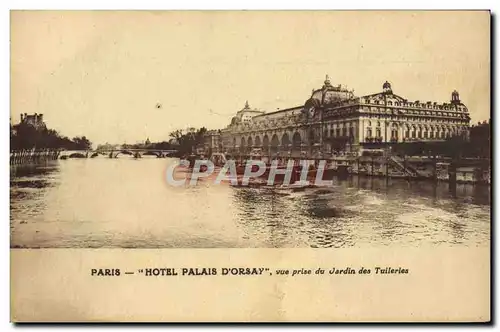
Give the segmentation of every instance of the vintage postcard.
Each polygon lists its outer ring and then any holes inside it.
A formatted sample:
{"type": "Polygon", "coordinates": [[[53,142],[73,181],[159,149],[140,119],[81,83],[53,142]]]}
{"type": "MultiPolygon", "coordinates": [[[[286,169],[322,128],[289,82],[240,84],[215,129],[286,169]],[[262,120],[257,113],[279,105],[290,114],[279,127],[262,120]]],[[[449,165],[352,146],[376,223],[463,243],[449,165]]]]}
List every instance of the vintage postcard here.
{"type": "Polygon", "coordinates": [[[11,321],[16,322],[488,322],[490,318],[491,218],[490,11],[12,11],[10,16],[11,46],[10,176],[11,321]]]}

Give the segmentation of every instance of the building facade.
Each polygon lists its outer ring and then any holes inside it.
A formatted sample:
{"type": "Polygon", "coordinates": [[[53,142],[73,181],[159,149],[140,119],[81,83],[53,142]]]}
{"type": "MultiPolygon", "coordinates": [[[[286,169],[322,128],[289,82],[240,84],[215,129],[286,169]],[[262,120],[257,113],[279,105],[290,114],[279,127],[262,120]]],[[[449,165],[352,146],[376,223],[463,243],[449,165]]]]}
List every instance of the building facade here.
{"type": "Polygon", "coordinates": [[[264,155],[273,156],[291,156],[326,157],[340,151],[349,151],[358,153],[366,149],[385,147],[402,142],[431,141],[443,140],[454,135],[468,135],[470,119],[467,107],[461,102],[457,91],[452,92],[450,102],[444,103],[429,101],[410,101],[394,93],[389,82],[383,83],[381,92],[363,96],[355,96],[353,92],[340,85],[333,86],[327,76],[321,88],[313,90],[311,95],[303,105],[272,112],[264,112],[251,108],[247,102],[244,108],[237,112],[227,127],[221,130],[221,147],[223,151],[236,155],[246,155],[257,149],[264,155]]]}

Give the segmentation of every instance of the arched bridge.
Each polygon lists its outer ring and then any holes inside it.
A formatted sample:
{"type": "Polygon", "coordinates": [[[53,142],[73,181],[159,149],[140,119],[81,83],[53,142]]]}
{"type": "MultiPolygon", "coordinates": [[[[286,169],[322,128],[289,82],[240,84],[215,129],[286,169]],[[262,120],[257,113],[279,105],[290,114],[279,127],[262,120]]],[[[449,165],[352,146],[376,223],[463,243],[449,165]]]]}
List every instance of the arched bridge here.
{"type": "Polygon", "coordinates": [[[95,150],[73,151],[63,151],[60,155],[60,159],[75,158],[93,158],[101,156],[107,156],[110,158],[116,158],[120,155],[127,155],[132,156],[135,158],[140,158],[143,156],[155,156],[158,158],[164,158],[169,156],[177,152],[176,150],[140,149],[114,149],[112,150],[95,150]]]}
{"type": "Polygon", "coordinates": [[[156,156],[157,158],[161,158],[168,157],[178,151],[174,150],[161,150],[141,149],[116,149],[118,150],[98,151],[101,152],[105,152],[111,158],[117,158],[121,154],[126,155],[130,155],[136,158],[140,158],[143,156],[156,156]]]}

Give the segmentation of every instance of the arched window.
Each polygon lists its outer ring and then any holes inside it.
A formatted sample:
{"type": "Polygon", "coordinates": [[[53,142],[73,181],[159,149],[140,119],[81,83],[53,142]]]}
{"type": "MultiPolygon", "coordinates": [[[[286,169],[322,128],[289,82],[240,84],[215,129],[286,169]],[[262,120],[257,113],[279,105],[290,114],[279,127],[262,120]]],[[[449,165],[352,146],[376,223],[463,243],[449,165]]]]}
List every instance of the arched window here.
{"type": "Polygon", "coordinates": [[[368,127],[366,132],[366,136],[367,138],[371,138],[372,136],[372,129],[369,127],[368,127]]]}
{"type": "Polygon", "coordinates": [[[244,137],[242,137],[240,143],[240,151],[243,152],[244,152],[246,148],[245,145],[247,144],[245,144],[246,142],[244,137]]]}
{"type": "Polygon", "coordinates": [[[257,147],[261,147],[261,141],[260,136],[256,136],[255,141],[255,146],[257,147]]]}
{"type": "Polygon", "coordinates": [[[267,134],[265,136],[264,134],[263,143],[263,147],[266,151],[268,149],[269,143],[269,138],[267,134]]]}
{"type": "Polygon", "coordinates": [[[391,141],[397,141],[398,139],[398,132],[397,128],[395,128],[393,127],[391,131],[391,141]]]}

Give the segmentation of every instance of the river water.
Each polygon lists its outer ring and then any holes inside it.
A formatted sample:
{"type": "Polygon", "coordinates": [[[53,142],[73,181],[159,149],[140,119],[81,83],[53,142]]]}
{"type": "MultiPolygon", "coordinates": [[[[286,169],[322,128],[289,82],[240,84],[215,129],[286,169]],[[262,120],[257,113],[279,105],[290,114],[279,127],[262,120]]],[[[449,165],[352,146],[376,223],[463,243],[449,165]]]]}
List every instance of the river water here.
{"type": "Polygon", "coordinates": [[[197,186],[175,187],[166,183],[165,172],[174,159],[143,158],[137,160],[123,156],[123,158],[68,159],[35,166],[11,167],[10,208],[11,248],[215,248],[331,247],[430,246],[490,246],[490,187],[459,184],[453,189],[446,183],[412,182],[355,176],[345,180],[334,179],[333,187],[291,192],[259,188],[235,188],[226,184],[216,185],[210,180],[199,182],[197,186]]]}

